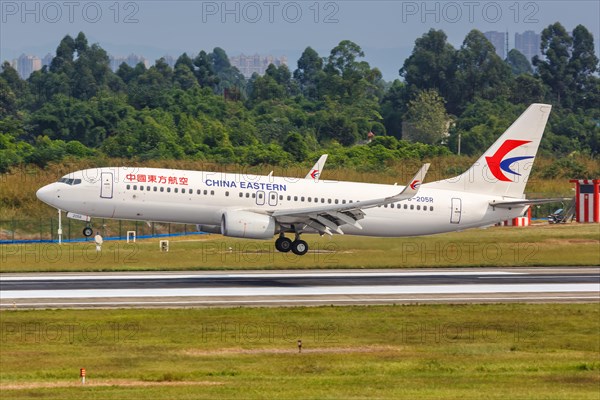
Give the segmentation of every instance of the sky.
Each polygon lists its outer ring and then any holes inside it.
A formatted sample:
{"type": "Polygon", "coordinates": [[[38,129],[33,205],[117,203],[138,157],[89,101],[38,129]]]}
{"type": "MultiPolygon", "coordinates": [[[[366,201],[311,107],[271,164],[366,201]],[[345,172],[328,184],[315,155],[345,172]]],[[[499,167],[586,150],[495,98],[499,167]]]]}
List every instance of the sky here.
{"type": "Polygon", "coordinates": [[[342,40],[352,40],[364,49],[366,61],[381,70],[386,80],[399,78],[398,71],[412,50],[415,40],[432,28],[445,30],[451,44],[458,48],[469,30],[509,31],[509,47],[514,47],[514,34],[530,30],[538,32],[557,20],[570,31],[579,24],[586,26],[595,37],[596,55],[600,54],[600,1],[544,1],[407,1],[329,0],[185,1],[118,1],[114,0],[78,1],[65,0],[49,1],[0,1],[0,60],[10,60],[24,53],[42,57],[48,52],[53,53],[61,39],[68,34],[75,36],[82,30],[90,43],[98,43],[111,54],[123,56],[134,53],[152,60],[168,54],[176,57],[185,52],[195,54],[202,50],[209,52],[215,47],[221,47],[231,56],[241,54],[286,55],[291,70],[295,70],[297,60],[308,45],[324,57],[342,40]]]}

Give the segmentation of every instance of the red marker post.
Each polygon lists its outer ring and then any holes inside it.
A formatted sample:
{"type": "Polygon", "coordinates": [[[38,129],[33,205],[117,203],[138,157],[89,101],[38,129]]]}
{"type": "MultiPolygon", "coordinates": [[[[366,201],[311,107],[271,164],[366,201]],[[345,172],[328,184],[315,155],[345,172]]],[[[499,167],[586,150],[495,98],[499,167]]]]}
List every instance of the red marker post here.
{"type": "Polygon", "coordinates": [[[86,371],[85,368],[81,368],[80,371],[80,375],[82,382],[82,384],[85,384],[86,371]]]}

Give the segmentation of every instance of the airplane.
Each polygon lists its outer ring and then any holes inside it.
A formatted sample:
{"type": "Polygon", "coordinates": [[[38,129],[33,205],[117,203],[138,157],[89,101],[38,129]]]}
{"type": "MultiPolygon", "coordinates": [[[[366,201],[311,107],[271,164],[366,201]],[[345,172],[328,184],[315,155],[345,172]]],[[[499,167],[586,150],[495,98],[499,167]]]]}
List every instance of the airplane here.
{"type": "MultiPolygon", "coordinates": [[[[395,237],[427,235],[487,226],[522,215],[530,205],[553,201],[557,199],[527,200],[524,191],[551,109],[549,104],[532,104],[523,113],[466,172],[453,178],[423,183],[430,164],[424,164],[405,186],[314,179],[323,167],[317,162],[313,179],[251,175],[229,173],[152,168],[137,168],[117,167],[90,169],[73,172],[37,190],[37,198],[51,206],[89,221],[92,217],[153,222],[194,224],[204,231],[230,237],[268,240],[277,236],[275,247],[278,251],[304,255],[308,250],[308,245],[300,236],[305,233],[360,235],[382,237],[395,237]],[[293,235],[293,240],[285,235],[293,235]]],[[[87,225],[83,235],[92,235],[92,229],[87,225]]]]}

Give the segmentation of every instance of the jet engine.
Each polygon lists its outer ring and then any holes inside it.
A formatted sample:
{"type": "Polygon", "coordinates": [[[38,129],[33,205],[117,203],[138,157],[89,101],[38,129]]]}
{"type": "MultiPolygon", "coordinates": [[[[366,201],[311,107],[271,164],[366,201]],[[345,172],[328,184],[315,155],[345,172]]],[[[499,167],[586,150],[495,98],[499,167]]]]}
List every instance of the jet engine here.
{"type": "Polygon", "coordinates": [[[247,211],[228,211],[223,214],[221,222],[221,233],[225,236],[254,239],[271,239],[275,234],[277,225],[274,218],[270,216],[247,211]]]}

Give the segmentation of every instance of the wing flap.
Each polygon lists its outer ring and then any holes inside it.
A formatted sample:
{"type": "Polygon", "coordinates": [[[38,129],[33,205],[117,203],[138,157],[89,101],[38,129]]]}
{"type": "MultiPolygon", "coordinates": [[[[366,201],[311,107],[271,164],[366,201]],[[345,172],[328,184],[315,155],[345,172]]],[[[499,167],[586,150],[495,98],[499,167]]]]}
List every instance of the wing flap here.
{"type": "Polygon", "coordinates": [[[395,195],[387,197],[340,204],[331,204],[295,209],[278,210],[268,213],[282,224],[290,225],[295,224],[303,224],[315,230],[321,234],[326,234],[331,235],[332,233],[345,234],[340,227],[344,225],[349,225],[357,229],[363,229],[357,221],[364,218],[365,214],[363,210],[366,209],[406,200],[413,197],[418,193],[420,186],[424,179],[430,164],[424,164],[404,188],[400,192],[395,195]]]}

